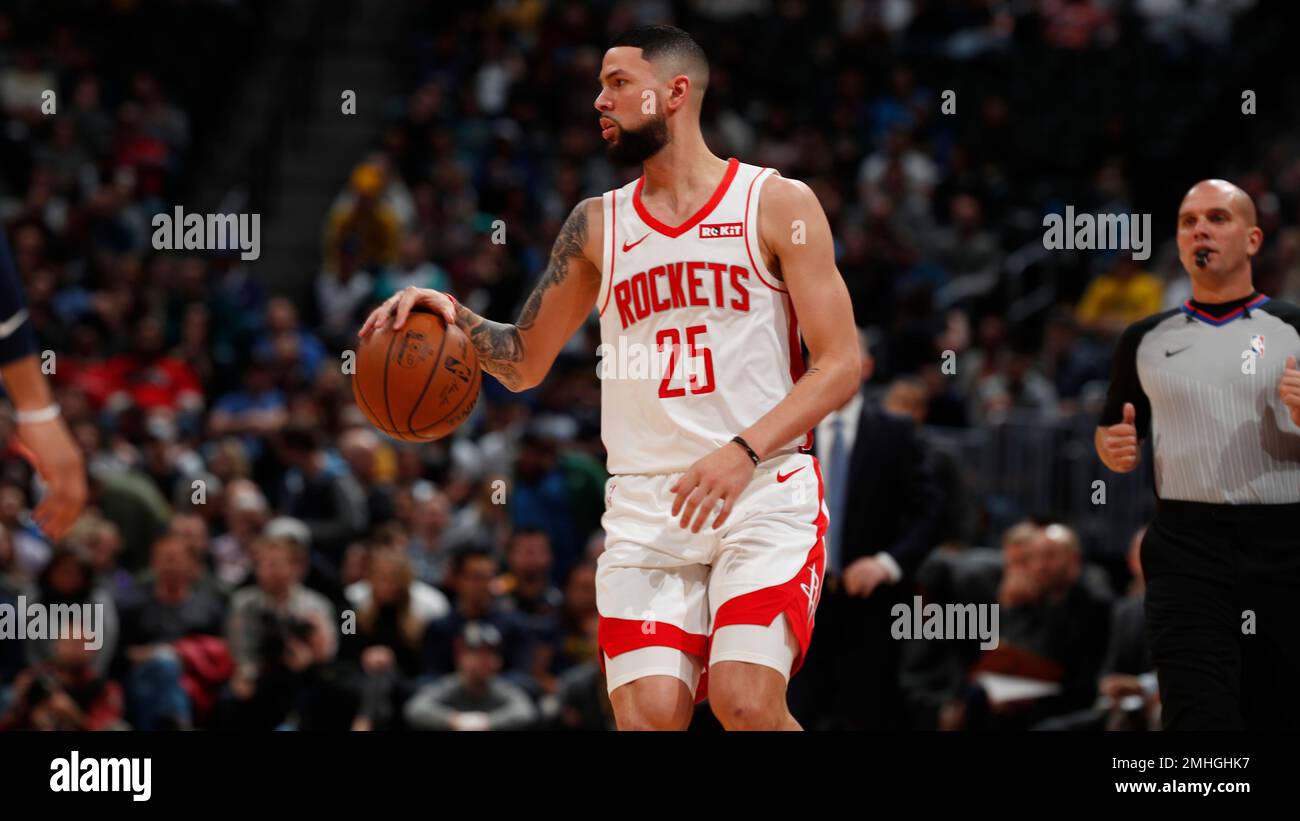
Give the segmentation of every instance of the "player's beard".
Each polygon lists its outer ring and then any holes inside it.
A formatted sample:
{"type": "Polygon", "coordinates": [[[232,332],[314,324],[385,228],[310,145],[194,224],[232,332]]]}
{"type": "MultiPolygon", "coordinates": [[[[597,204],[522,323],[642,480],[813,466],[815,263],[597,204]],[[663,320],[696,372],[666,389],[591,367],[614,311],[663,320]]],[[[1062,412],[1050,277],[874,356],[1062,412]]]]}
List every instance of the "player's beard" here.
{"type": "Polygon", "coordinates": [[[607,146],[607,153],[610,159],[616,163],[624,165],[637,165],[652,157],[668,144],[670,139],[665,116],[660,115],[651,119],[639,129],[620,128],[618,139],[607,146]]]}

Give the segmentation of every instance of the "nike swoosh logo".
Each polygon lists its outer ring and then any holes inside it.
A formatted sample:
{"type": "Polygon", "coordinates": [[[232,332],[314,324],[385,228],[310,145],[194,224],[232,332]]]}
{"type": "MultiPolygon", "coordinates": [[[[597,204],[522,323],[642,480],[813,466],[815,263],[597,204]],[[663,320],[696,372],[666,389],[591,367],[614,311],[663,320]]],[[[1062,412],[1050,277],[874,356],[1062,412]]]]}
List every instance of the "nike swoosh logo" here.
{"type": "Polygon", "coordinates": [[[1165,357],[1170,357],[1182,352],[1190,348],[1190,345],[1173,351],[1165,350],[1165,357]]]}
{"type": "Polygon", "coordinates": [[[7,338],[17,330],[28,318],[29,314],[27,308],[22,308],[7,320],[0,324],[0,339],[7,338]]]}
{"type": "Polygon", "coordinates": [[[801,467],[787,474],[783,475],[778,471],[776,478],[778,483],[782,483],[789,479],[795,474],[804,469],[804,467],[801,467]]]}
{"type": "Polygon", "coordinates": [[[634,242],[630,244],[625,241],[623,244],[623,252],[626,253],[649,237],[651,233],[647,233],[646,235],[634,242]]]}

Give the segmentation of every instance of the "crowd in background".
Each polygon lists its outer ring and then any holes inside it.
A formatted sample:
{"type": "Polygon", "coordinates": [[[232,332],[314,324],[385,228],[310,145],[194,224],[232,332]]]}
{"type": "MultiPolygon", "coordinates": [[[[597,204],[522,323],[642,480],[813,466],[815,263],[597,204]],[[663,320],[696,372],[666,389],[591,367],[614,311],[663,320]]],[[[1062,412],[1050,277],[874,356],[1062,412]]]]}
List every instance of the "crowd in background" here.
{"type": "MultiPolygon", "coordinates": [[[[1230,69],[1275,47],[1249,3],[843,0],[828,15],[802,2],[521,2],[428,4],[409,36],[409,93],[389,105],[381,140],[355,167],[322,225],[321,269],[310,294],[284,294],[232,253],[154,252],[149,217],[170,208],[193,175],[196,105],[181,105],[168,81],[172,67],[105,57],[75,29],[24,30],[21,19],[0,14],[0,107],[4,139],[0,207],[42,348],[57,354],[51,378],[66,421],[88,457],[91,505],[70,536],[52,545],[29,520],[38,483],[15,450],[0,459],[0,601],[103,604],[104,646],[88,652],[81,641],[0,642],[0,728],[608,728],[613,725],[596,649],[595,572],[605,478],[593,322],[575,336],[541,387],[514,395],[486,376],[478,409],[453,438],[420,446],[389,441],[364,422],[340,363],[367,311],[405,285],[445,289],[483,316],[510,321],[540,274],[560,225],[575,202],[621,185],[636,174],[605,159],[592,106],[603,42],[636,23],[673,22],[692,31],[713,64],[703,120],[710,149],[809,183],[832,221],[838,258],[871,361],[853,421],[906,417],[922,450],[927,429],[992,427],[1014,410],[1048,419],[1097,411],[1114,340],[1123,326],[1191,295],[1172,246],[1173,208],[1189,178],[1159,162],[1202,124],[1173,90],[1208,76],[1206,54],[1230,69]],[[1071,206],[1097,213],[1156,212],[1153,255],[1044,251],[1042,216],[1071,206]],[[59,114],[41,113],[42,90],[59,90],[59,114]],[[941,370],[943,351],[956,354],[956,374],[941,370]],[[507,242],[492,241],[495,219],[507,226],[507,242]],[[954,89],[957,116],[940,107],[954,89]]],[[[992,530],[963,467],[926,456],[915,496],[886,511],[851,482],[846,493],[858,515],[899,516],[924,499],[925,534],[895,521],[898,538],[918,539],[892,598],[1003,604],[1005,636],[1033,660],[980,653],[975,644],[892,641],[888,663],[819,671],[814,643],[805,693],[791,693],[807,726],[882,726],[885,698],[861,696],[854,676],[881,675],[904,708],[887,717],[913,727],[1148,726],[1152,706],[1140,638],[1140,566],[1133,560],[1106,573],[1091,565],[1070,523],[1047,518],[992,530]],[[1002,709],[996,677],[1028,664],[1057,686],[1029,708],[1002,709]]],[[[1300,161],[1281,127],[1223,147],[1208,169],[1234,179],[1256,199],[1266,240],[1255,268],[1260,291],[1300,301],[1300,161]]],[[[843,582],[828,586],[826,660],[889,630],[881,615],[857,613],[843,582]]],[[[13,430],[8,411],[0,413],[0,442],[13,430]]]]}

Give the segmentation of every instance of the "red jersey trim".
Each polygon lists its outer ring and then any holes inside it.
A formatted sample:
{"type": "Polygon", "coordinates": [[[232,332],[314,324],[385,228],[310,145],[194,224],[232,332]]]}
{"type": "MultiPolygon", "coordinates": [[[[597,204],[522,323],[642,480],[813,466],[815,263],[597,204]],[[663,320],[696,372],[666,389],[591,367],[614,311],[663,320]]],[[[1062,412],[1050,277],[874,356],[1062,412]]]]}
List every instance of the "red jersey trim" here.
{"type": "Polygon", "coordinates": [[[725,195],[738,170],[739,162],[735,157],[728,159],[728,167],[718,186],[708,201],[691,217],[679,226],[671,227],[659,221],[648,212],[641,199],[641,193],[645,180],[644,175],[638,179],[632,195],[632,202],[638,216],[652,229],[671,238],[677,238],[693,228],[713,211],[725,195]]]}
{"type": "Polygon", "coordinates": [[[604,655],[612,658],[629,651],[654,646],[670,647],[691,655],[707,660],[709,636],[689,633],[677,626],[663,622],[624,619],[600,616],[598,622],[598,643],[604,655]]]}
{"type": "MultiPolygon", "coordinates": [[[[793,300],[787,293],[785,301],[788,305],[787,322],[789,354],[790,361],[789,366],[792,386],[803,376],[806,370],[806,364],[803,356],[797,316],[793,300]]],[[[811,450],[813,443],[813,429],[810,428],[806,433],[804,443],[801,447],[805,452],[811,450]]]]}
{"type": "Polygon", "coordinates": [[[791,676],[799,670],[803,663],[811,640],[825,572],[825,555],[824,538],[829,522],[823,505],[824,485],[818,458],[811,456],[818,483],[818,513],[814,521],[816,535],[803,566],[792,578],[781,584],[761,589],[730,599],[721,605],[713,621],[712,629],[714,633],[722,627],[739,624],[770,625],[781,612],[785,614],[791,629],[799,645],[799,652],[792,665],[791,676]]]}
{"type": "Polygon", "coordinates": [[[609,280],[604,302],[600,308],[598,316],[602,317],[607,307],[614,285],[614,276],[617,248],[616,243],[616,207],[618,190],[611,192],[610,201],[610,212],[611,216],[609,221],[610,239],[610,259],[608,276],[609,280]]]}
{"type": "Polygon", "coordinates": [[[746,251],[751,263],[751,268],[762,283],[772,290],[782,293],[789,293],[786,289],[780,288],[767,280],[770,275],[761,259],[761,246],[759,246],[760,257],[756,262],[753,247],[758,246],[759,238],[751,233],[749,226],[750,203],[755,185],[772,169],[762,169],[751,181],[747,192],[744,213],[745,226],[743,230],[746,251]]]}

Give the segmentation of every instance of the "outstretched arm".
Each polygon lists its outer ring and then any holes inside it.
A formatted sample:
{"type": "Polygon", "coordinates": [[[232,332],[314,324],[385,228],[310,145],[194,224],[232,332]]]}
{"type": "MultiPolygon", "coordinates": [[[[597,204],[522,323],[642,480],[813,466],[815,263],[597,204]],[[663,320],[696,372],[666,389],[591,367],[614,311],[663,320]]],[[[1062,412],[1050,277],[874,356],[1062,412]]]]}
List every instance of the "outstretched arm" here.
{"type": "Polygon", "coordinates": [[[483,368],[516,393],[540,384],[565,344],[581,326],[595,306],[601,283],[600,261],[603,236],[602,207],[600,198],[590,198],[579,203],[566,220],[554,244],[548,265],[515,324],[496,322],[481,317],[440,291],[410,287],[399,292],[373,311],[360,330],[362,339],[392,323],[399,330],[414,307],[430,308],[468,333],[483,368]]]}

